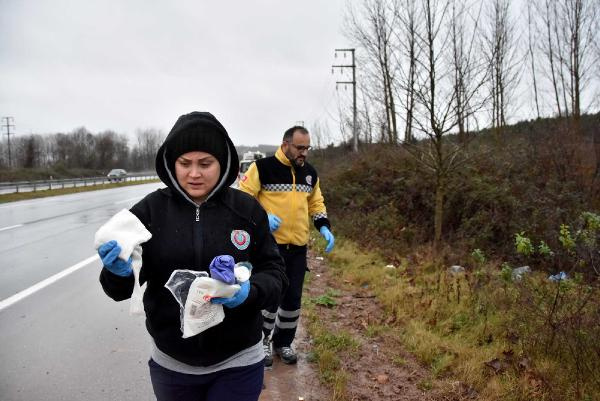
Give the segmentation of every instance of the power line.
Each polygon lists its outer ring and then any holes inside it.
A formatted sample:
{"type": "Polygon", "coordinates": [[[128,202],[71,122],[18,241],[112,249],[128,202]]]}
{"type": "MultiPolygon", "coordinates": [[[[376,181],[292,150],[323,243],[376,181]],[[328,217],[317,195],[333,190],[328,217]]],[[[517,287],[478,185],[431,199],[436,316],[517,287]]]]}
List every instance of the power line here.
{"type": "Polygon", "coordinates": [[[356,98],[356,74],[355,53],[355,49],[353,48],[351,49],[335,49],[335,56],[337,59],[337,52],[342,52],[345,58],[347,52],[351,52],[351,64],[339,65],[332,65],[332,73],[334,72],[334,68],[340,68],[341,72],[345,68],[352,68],[352,81],[336,81],[336,88],[338,84],[346,85],[344,84],[351,84],[353,91],[353,151],[358,153],[358,140],[357,121],[356,98]]]}
{"type": "Polygon", "coordinates": [[[10,137],[11,133],[13,135],[15,134],[10,132],[11,127],[13,128],[15,127],[14,122],[14,118],[9,116],[7,117],[2,117],[2,119],[4,123],[1,127],[6,128],[6,133],[8,140],[8,167],[10,168],[12,164],[11,161],[11,154],[10,137]]]}

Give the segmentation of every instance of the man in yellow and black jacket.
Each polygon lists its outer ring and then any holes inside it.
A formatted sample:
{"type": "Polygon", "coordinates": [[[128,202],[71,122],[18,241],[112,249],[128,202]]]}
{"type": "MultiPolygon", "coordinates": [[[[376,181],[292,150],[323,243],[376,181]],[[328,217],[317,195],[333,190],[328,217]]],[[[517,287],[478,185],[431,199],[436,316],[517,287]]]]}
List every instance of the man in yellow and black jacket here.
{"type": "Polygon", "coordinates": [[[325,252],[330,252],[334,245],[334,236],[332,235],[316,169],[305,161],[311,147],[309,133],[304,127],[294,126],[284,133],[282,144],[273,156],[260,159],[253,163],[240,181],[239,188],[255,197],[267,212],[271,231],[278,245],[280,253],[285,262],[289,285],[280,305],[275,305],[263,311],[263,323],[265,358],[265,365],[269,367],[272,363],[271,349],[269,337],[273,329],[272,342],[276,354],[287,364],[297,363],[297,355],[291,347],[295,335],[300,313],[302,290],[305,272],[307,268],[307,245],[309,237],[309,217],[327,242],[325,252]]]}

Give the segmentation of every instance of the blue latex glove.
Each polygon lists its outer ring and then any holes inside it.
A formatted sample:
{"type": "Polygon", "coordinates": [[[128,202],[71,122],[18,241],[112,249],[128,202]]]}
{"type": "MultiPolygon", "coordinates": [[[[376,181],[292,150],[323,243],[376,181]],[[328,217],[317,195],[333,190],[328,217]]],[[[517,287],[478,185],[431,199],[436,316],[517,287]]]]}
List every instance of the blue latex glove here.
{"type": "Polygon", "coordinates": [[[117,257],[121,251],[121,248],[116,241],[112,240],[101,245],[98,249],[98,253],[103,263],[104,267],[116,275],[124,277],[130,276],[133,272],[131,260],[131,257],[126,261],[117,257]]]}
{"type": "Polygon", "coordinates": [[[250,288],[250,283],[248,279],[247,281],[240,283],[240,289],[233,296],[228,298],[217,297],[211,299],[211,303],[216,304],[221,304],[228,308],[234,308],[238,306],[244,302],[248,296],[250,288]]]}
{"type": "Polygon", "coordinates": [[[209,266],[211,278],[219,280],[227,284],[235,284],[236,280],[234,274],[234,269],[235,263],[233,257],[229,255],[221,255],[214,257],[209,266]]]}
{"type": "Polygon", "coordinates": [[[328,253],[333,249],[335,241],[334,237],[330,230],[329,230],[327,226],[322,226],[319,231],[323,237],[327,242],[328,243],[325,249],[325,252],[328,253]]]}
{"type": "Polygon", "coordinates": [[[268,214],[269,227],[271,232],[273,232],[277,230],[280,226],[281,222],[281,219],[277,216],[273,214],[268,214]]]}

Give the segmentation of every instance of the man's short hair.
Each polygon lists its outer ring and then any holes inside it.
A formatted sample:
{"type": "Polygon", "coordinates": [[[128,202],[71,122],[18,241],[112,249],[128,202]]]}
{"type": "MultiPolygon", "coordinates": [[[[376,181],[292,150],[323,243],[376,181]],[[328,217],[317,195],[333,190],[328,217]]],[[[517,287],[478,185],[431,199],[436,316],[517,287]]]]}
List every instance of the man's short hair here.
{"type": "Polygon", "coordinates": [[[293,135],[296,131],[300,131],[301,133],[306,135],[310,133],[308,131],[305,127],[301,126],[294,126],[285,131],[285,132],[283,136],[283,141],[290,142],[292,141],[293,135]]]}

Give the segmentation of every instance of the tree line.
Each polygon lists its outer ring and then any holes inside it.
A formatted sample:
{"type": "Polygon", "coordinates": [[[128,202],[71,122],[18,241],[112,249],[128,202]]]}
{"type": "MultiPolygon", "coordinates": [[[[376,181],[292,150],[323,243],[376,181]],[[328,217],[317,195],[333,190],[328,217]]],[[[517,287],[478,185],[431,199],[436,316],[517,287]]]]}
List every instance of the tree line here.
{"type": "MultiPolygon", "coordinates": [[[[579,118],[583,112],[592,112],[599,108],[600,74],[600,2],[596,0],[535,0],[517,3],[513,0],[365,0],[359,3],[349,3],[344,24],[345,34],[357,49],[357,92],[358,132],[362,142],[400,143],[413,141],[416,137],[456,131],[462,137],[467,132],[490,127],[501,130],[513,116],[579,118]]],[[[346,139],[351,135],[353,118],[350,105],[347,101],[340,109],[340,127],[346,139]]]]}
{"type": "Polygon", "coordinates": [[[100,170],[108,170],[114,168],[122,168],[133,171],[153,170],[156,152],[165,137],[161,131],[154,129],[141,129],[136,132],[135,143],[130,144],[128,136],[109,130],[93,134],[84,127],[79,127],[68,133],[59,133],[43,135],[35,134],[11,138],[10,149],[10,160],[7,140],[0,144],[0,168],[35,168],[60,167],[68,169],[78,168],[100,170]]]}
{"type": "Polygon", "coordinates": [[[518,4],[510,0],[365,0],[359,3],[348,3],[344,30],[357,50],[357,125],[353,128],[353,106],[342,100],[340,108],[340,130],[347,143],[355,131],[360,143],[401,144],[420,164],[424,174],[431,174],[435,182],[435,244],[441,240],[444,203],[449,179],[474,152],[468,147],[474,133],[483,129],[491,129],[497,137],[496,146],[501,146],[509,120],[526,115],[536,118],[560,116],[565,122],[560,129],[559,148],[577,160],[577,152],[589,145],[596,148],[596,171],[600,171],[600,137],[593,145],[580,135],[581,113],[592,112],[599,107],[600,73],[600,2],[596,0],[532,0],[518,4]]]}

